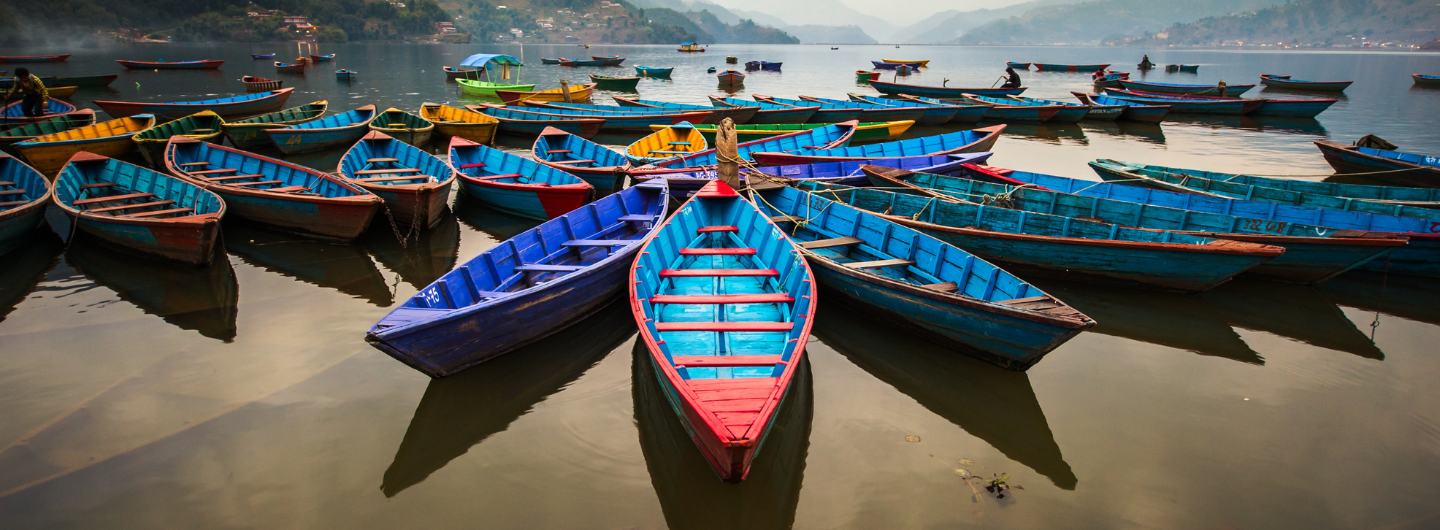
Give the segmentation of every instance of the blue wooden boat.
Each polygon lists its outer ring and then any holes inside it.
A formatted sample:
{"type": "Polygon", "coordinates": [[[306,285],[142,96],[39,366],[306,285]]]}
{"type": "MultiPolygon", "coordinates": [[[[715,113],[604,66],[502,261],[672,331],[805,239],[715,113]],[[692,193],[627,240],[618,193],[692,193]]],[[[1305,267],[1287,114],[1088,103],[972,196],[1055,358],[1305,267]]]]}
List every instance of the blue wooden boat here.
{"type": "Polygon", "coordinates": [[[256,60],[265,59],[270,59],[275,57],[276,53],[270,53],[266,54],[251,54],[252,59],[256,60]]]}
{"type": "Polygon", "coordinates": [[[1031,63],[1027,62],[1007,62],[1007,67],[1022,70],[1029,70],[1031,63]]]}
{"type": "MultiPolygon", "coordinates": [[[[927,109],[913,104],[907,105],[879,105],[866,102],[825,98],[801,95],[799,101],[789,100],[783,102],[797,104],[818,103],[824,105],[833,105],[844,108],[854,108],[860,110],[859,119],[863,122],[894,121],[918,121],[927,114],[927,109]]],[[[937,108],[933,110],[949,110],[937,108]]],[[[890,100],[895,103],[901,102],[890,100]]]]}
{"type": "Polygon", "coordinates": [[[580,137],[556,128],[546,128],[537,138],[532,147],[532,157],[539,163],[557,170],[573,174],[590,184],[601,197],[615,192],[624,187],[626,175],[631,165],[625,156],[610,149],[580,137]]]}
{"type": "MultiPolygon", "coordinates": [[[[942,124],[955,120],[962,107],[946,105],[924,105],[913,102],[869,96],[851,93],[847,95],[853,103],[866,105],[861,108],[882,108],[917,109],[921,112],[919,118],[908,118],[922,124],[942,124]]],[[[984,112],[983,107],[978,114],[983,116],[984,112]]],[[[805,96],[800,96],[805,99],[812,99],[805,96]]]]}
{"type": "Polygon", "coordinates": [[[559,65],[563,61],[568,60],[564,58],[559,58],[553,59],[549,58],[545,58],[541,57],[541,65],[559,65]]]}
{"type": "Polygon", "coordinates": [[[1009,369],[1024,371],[1062,343],[1095,325],[1095,321],[1051,296],[985,260],[935,238],[817,194],[786,187],[758,191],[760,211],[778,222],[788,236],[800,247],[822,285],[835,289],[865,306],[863,312],[915,330],[947,346],[1009,369]]]}
{"type": "Polygon", "coordinates": [[[277,148],[285,154],[294,154],[350,145],[368,133],[368,125],[376,113],[376,106],[366,105],[351,111],[277,129],[267,129],[263,131],[277,148]]]}
{"type": "Polygon", "coordinates": [[[493,105],[466,105],[466,109],[495,117],[499,122],[499,131],[512,134],[529,135],[537,135],[549,128],[555,128],[588,139],[598,134],[607,119],[592,117],[573,117],[557,115],[528,113],[515,110],[506,107],[493,105]]]}
{"type": "Polygon", "coordinates": [[[279,110],[289,98],[294,87],[273,90],[266,92],[229,97],[203,100],[172,102],[151,102],[93,101],[113,117],[118,118],[142,114],[154,114],[158,120],[174,120],[206,110],[212,111],[223,117],[243,116],[247,117],[279,110]]]}
{"type": "Polygon", "coordinates": [[[1211,288],[1284,253],[1280,247],[1207,238],[1168,231],[1144,230],[1095,221],[1034,213],[978,204],[940,201],[932,198],[865,188],[840,189],[824,183],[802,182],[797,185],[802,190],[826,192],[822,195],[938,238],[993,262],[1001,262],[1008,270],[1061,277],[1070,280],[1152,288],[1194,293],[1211,288]]]}
{"type": "Polygon", "coordinates": [[[1002,97],[1008,95],[1018,95],[1024,92],[1028,87],[1007,88],[957,88],[902,84],[874,80],[869,84],[883,94],[907,95],[946,99],[961,99],[964,94],[971,94],[994,97],[1002,97]]]}
{"type": "Polygon", "coordinates": [[[713,181],[682,206],[645,244],[629,273],[629,298],[642,341],[660,373],[665,395],[701,452],[724,481],[743,481],[802,362],[816,307],[817,289],[810,269],[799,250],[769,218],[725,184],[713,181]]]}
{"type": "Polygon", "coordinates": [[[901,66],[909,66],[907,63],[895,63],[871,60],[873,67],[878,70],[894,70],[901,66]]]}
{"type": "Polygon", "coordinates": [[[1428,155],[1362,147],[1327,141],[1314,141],[1327,162],[1340,174],[1360,174],[1370,179],[1397,185],[1419,187],[1440,188],[1440,157],[1428,155]]]}
{"type": "MultiPolygon", "coordinates": [[[[747,159],[755,151],[784,152],[816,148],[842,147],[847,145],[859,124],[855,121],[848,122],[740,143],[737,146],[737,156],[747,159]]],[[[699,153],[662,161],[639,168],[631,169],[632,176],[654,173],[669,173],[687,171],[715,165],[717,160],[714,148],[699,153]]]]}
{"type": "Polygon", "coordinates": [[[219,195],[224,199],[232,215],[284,231],[322,240],[346,243],[353,241],[363,233],[383,204],[381,199],[341,177],[229,147],[217,145],[181,136],[171,138],[165,152],[165,165],[170,173],[219,195]]]}
{"type": "Polygon", "coordinates": [[[1169,112],[1173,114],[1232,115],[1242,115],[1259,107],[1260,102],[1245,100],[1230,100],[1188,99],[1142,96],[1129,94],[1113,89],[1106,89],[1107,96],[1112,99],[1129,103],[1143,105],[1165,105],[1170,107],[1169,112]]]}
{"type": "Polygon", "coordinates": [[[292,64],[279,61],[275,61],[274,66],[279,73],[287,73],[304,74],[305,66],[304,64],[292,64]]]}
{"type": "Polygon", "coordinates": [[[925,155],[937,155],[991,151],[1006,126],[997,125],[988,127],[924,137],[849,147],[827,148],[806,148],[790,151],[780,151],[752,149],[748,155],[757,163],[763,165],[786,165],[853,160],[909,157],[925,155]]]}
{"type": "Polygon", "coordinates": [[[1079,92],[1071,92],[1079,101],[1097,107],[1124,107],[1119,118],[1129,121],[1148,123],[1160,123],[1169,112],[1171,107],[1167,104],[1151,105],[1119,100],[1106,95],[1090,94],[1079,92]]]}
{"type": "MultiPolygon", "coordinates": [[[[1297,178],[1281,178],[1199,171],[1179,168],[1168,168],[1161,166],[1145,166],[1169,172],[1203,175],[1211,175],[1206,177],[1231,183],[1283,190],[1294,192],[1360,200],[1387,205],[1400,205],[1424,208],[1440,208],[1440,188],[1426,188],[1353,184],[1305,180],[1297,178]]],[[[1391,214],[1405,216],[1392,211],[1391,214]]]]}
{"type": "Polygon", "coordinates": [[[44,213],[52,194],[52,187],[49,181],[37,171],[11,155],[0,153],[0,257],[24,244],[35,229],[45,222],[44,213]]]}
{"type": "Polygon", "coordinates": [[[691,119],[702,120],[709,116],[709,111],[701,111],[686,113],[669,113],[664,111],[651,113],[638,112],[581,110],[562,108],[526,108],[506,107],[495,104],[485,104],[480,106],[495,109],[503,109],[512,115],[532,119],[536,116],[545,116],[564,119],[587,118],[597,118],[605,120],[600,127],[604,130],[646,132],[650,131],[650,125],[671,125],[691,119]]]}
{"type": "Polygon", "coordinates": [[[76,229],[91,235],[108,244],[138,254],[200,266],[210,264],[219,238],[221,220],[226,211],[226,204],[219,196],[189,182],[90,152],[79,152],[57,174],[54,186],[54,202],[76,225],[76,229]]]}
{"type": "Polygon", "coordinates": [[[637,75],[641,77],[662,78],[669,78],[674,70],[674,67],[666,68],[660,68],[636,65],[634,68],[637,75]]]}
{"type": "Polygon", "coordinates": [[[1247,99],[1231,97],[1162,94],[1134,91],[1110,89],[1106,91],[1117,96],[1130,96],[1170,101],[1195,102],[1223,101],[1244,103],[1242,114],[1253,116],[1277,116],[1313,118],[1338,101],[1334,98],[1284,99],[1269,98],[1247,99]]]}
{"type": "Polygon", "coordinates": [[[1260,74],[1261,83],[1269,87],[1296,90],[1335,92],[1342,92],[1351,85],[1354,81],[1312,81],[1293,79],[1288,75],[1260,74]]]}
{"type": "Polygon", "coordinates": [[[1048,122],[1076,123],[1088,113],[1088,107],[1057,105],[1050,105],[1009,97],[991,97],[975,95],[966,95],[965,100],[975,104],[994,105],[987,113],[987,118],[1008,121],[1033,121],[1048,122]]]}
{"type": "Polygon", "coordinates": [[[504,151],[498,150],[455,136],[449,144],[448,162],[460,173],[461,191],[490,208],[522,217],[544,220],[552,219],[581,207],[592,200],[594,188],[587,182],[571,174],[504,151]]]}
{"type": "Polygon", "coordinates": [[[759,124],[800,123],[807,123],[816,112],[820,110],[818,105],[796,107],[711,95],[709,97],[714,107],[729,108],[743,108],[758,107],[749,123],[759,124]]]}
{"type": "Polygon", "coordinates": [[[425,151],[378,131],[371,131],[348,150],[337,165],[337,172],[384,201],[387,215],[398,224],[420,228],[429,228],[439,223],[449,201],[453,184],[457,174],[448,164],[425,151]]]}
{"type": "Polygon", "coordinates": [[[1124,89],[1136,90],[1148,92],[1184,95],[1227,96],[1237,97],[1256,86],[1252,84],[1234,84],[1225,86],[1225,93],[1221,95],[1219,85],[1204,85],[1146,82],[1124,79],[1119,82],[1124,89]]]}
{"type": "Polygon", "coordinates": [[[667,193],[663,183],[655,182],[633,187],[602,198],[584,208],[566,213],[494,246],[436,280],[380,320],[367,333],[366,342],[431,377],[445,377],[549,336],[597,311],[621,292],[636,254],[667,216],[667,193]]]}
{"type": "MultiPolygon", "coordinates": [[[[1116,120],[1126,110],[1121,106],[1106,106],[1090,105],[1060,101],[1019,96],[1009,96],[1010,99],[1038,106],[1061,106],[1078,108],[1087,110],[1080,119],[1092,119],[1106,121],[1116,120]]],[[[1058,121],[1062,122],[1067,120],[1062,118],[1063,111],[1053,116],[1049,121],[1058,121]]]]}
{"type": "MultiPolygon", "coordinates": [[[[985,105],[978,105],[919,96],[903,95],[895,95],[896,98],[903,102],[930,107],[956,108],[956,115],[950,122],[965,123],[973,123],[981,121],[986,117],[991,106],[985,105]]],[[[885,98],[871,97],[875,100],[885,100],[885,98]]]]}
{"type": "Polygon", "coordinates": [[[718,124],[726,118],[730,118],[734,124],[739,125],[749,123],[761,109],[757,106],[749,107],[740,107],[730,106],[726,107],[697,105],[678,103],[673,103],[618,96],[612,96],[619,106],[680,111],[694,111],[709,110],[713,112],[702,121],[691,123],[712,124],[718,124]]]}
{"type": "MultiPolygon", "coordinates": [[[[836,123],[860,119],[861,109],[844,105],[829,103],[786,99],[760,95],[752,95],[753,99],[758,102],[794,108],[818,107],[817,111],[807,120],[811,123],[836,123]]],[[[891,121],[888,119],[867,119],[862,121],[891,121]]]]}
{"type": "MultiPolygon", "coordinates": [[[[750,168],[740,174],[740,180],[746,183],[749,179],[747,175],[763,174],[773,176],[776,182],[789,182],[807,180],[814,180],[842,186],[869,186],[870,180],[859,167],[866,165],[912,169],[924,168],[929,171],[941,171],[967,163],[982,163],[990,157],[992,152],[941,155],[844,161],[782,166],[762,166],[750,168]]],[[[638,183],[658,177],[667,180],[670,192],[679,199],[688,198],[709,182],[717,178],[717,171],[713,167],[689,172],[645,175],[637,175],[631,178],[638,183]]]]}
{"type": "Polygon", "coordinates": [[[337,54],[333,54],[320,55],[312,54],[309,56],[312,63],[325,62],[332,62],[337,54]]]}
{"type": "Polygon", "coordinates": [[[763,70],[780,71],[782,68],[782,62],[776,62],[760,61],[760,68],[763,70]]]}
{"type": "Polygon", "coordinates": [[[1303,223],[1278,223],[1195,209],[1184,209],[1104,198],[1095,193],[1077,194],[995,182],[1017,172],[968,164],[959,169],[959,177],[892,169],[867,168],[873,184],[947,201],[989,202],[993,197],[1004,197],[1003,206],[1016,210],[1112,223],[1144,229],[1165,230],[1199,236],[1277,246],[1286,249],[1283,254],[1247,271],[1245,275],[1290,282],[1311,284],[1325,281],[1364,264],[1407,242],[1406,238],[1386,233],[1331,230],[1303,223]]]}
{"type": "Polygon", "coordinates": [[[350,81],[354,80],[358,76],[358,72],[352,71],[345,69],[340,69],[335,72],[337,80],[350,81]]]}
{"type": "Polygon", "coordinates": [[[755,71],[760,70],[761,66],[760,61],[749,61],[743,64],[746,71],[755,71]]]}
{"type": "Polygon", "coordinates": [[[1413,85],[1417,87],[1430,88],[1440,87],[1440,76],[1421,74],[1412,74],[1413,85]]]}
{"type": "MultiPolygon", "coordinates": [[[[1201,195],[1186,193],[1186,201],[1218,201],[1225,213],[1277,222],[1300,222],[1329,229],[1395,233],[1410,238],[1410,244],[1393,250],[1382,260],[1373,261],[1361,267],[1368,270],[1387,270],[1397,273],[1424,276],[1440,276],[1440,224],[1428,220],[1351,211],[1343,211],[1201,195]]],[[[1126,171],[1124,166],[1110,164],[1106,161],[1094,161],[1089,164],[1103,179],[1120,184],[1144,181],[1140,176],[1126,171]]]]}
{"type": "Polygon", "coordinates": [[[61,100],[52,98],[47,98],[42,107],[43,114],[35,117],[24,116],[22,106],[23,101],[19,100],[6,104],[0,112],[0,125],[6,126],[26,124],[47,121],[77,112],[77,106],[61,100]]]}

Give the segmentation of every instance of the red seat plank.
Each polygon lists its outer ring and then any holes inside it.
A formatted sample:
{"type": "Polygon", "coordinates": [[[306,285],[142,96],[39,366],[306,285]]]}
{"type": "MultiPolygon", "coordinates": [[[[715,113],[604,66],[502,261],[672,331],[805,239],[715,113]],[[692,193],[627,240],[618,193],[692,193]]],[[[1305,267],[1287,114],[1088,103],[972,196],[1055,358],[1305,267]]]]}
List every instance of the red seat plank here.
{"type": "Polygon", "coordinates": [[[464,169],[480,167],[483,167],[487,164],[483,163],[472,163],[470,164],[464,164],[457,167],[460,169],[464,169]]]}
{"type": "Polygon", "coordinates": [[[667,322],[655,324],[658,331],[702,331],[725,332],[788,332],[794,329],[795,322],[667,322]]]}
{"type": "Polygon", "coordinates": [[[775,269],[663,269],[660,274],[660,278],[675,277],[745,277],[749,276],[764,277],[777,277],[780,273],[775,269]]]}
{"type": "Polygon", "coordinates": [[[224,173],[235,172],[239,171],[239,169],[233,168],[224,168],[220,169],[206,170],[191,171],[187,171],[188,174],[193,175],[204,175],[224,173]]]}
{"type": "Polygon", "coordinates": [[[130,204],[108,207],[98,208],[86,210],[87,213],[103,213],[121,210],[142,208],[149,207],[166,206],[176,203],[172,200],[130,204]]]}
{"type": "Polygon", "coordinates": [[[738,227],[734,226],[709,226],[700,228],[696,232],[701,233],[733,232],[738,232],[738,227]]]}
{"type": "Polygon", "coordinates": [[[684,248],[679,251],[679,255],[753,255],[757,253],[756,249],[750,248],[684,248]]]}
{"type": "Polygon", "coordinates": [[[651,297],[650,302],[656,304],[738,304],[761,303],[789,303],[794,301],[794,297],[781,293],[759,293],[755,294],[713,295],[658,295],[651,297]]]}
{"type": "Polygon", "coordinates": [[[784,363],[779,355],[754,355],[750,356],[677,356],[673,357],[675,366],[702,367],[734,367],[757,366],[771,366],[784,363]]]}

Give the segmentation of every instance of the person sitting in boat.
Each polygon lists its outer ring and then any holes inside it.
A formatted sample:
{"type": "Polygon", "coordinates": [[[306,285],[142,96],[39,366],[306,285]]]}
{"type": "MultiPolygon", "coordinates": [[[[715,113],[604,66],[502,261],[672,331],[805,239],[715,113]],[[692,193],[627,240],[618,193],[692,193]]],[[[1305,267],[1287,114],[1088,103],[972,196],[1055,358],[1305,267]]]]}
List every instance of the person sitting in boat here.
{"type": "Polygon", "coordinates": [[[1106,79],[1108,75],[1107,71],[1103,69],[1095,71],[1092,75],[1092,81],[1098,82],[1106,79]]]}
{"type": "Polygon", "coordinates": [[[1149,69],[1154,67],[1154,62],[1153,64],[1146,53],[1142,58],[1142,60],[1138,66],[1142,69],[1149,69]]]}
{"type": "Polygon", "coordinates": [[[1019,88],[1023,85],[1020,77],[1013,68],[1007,66],[1006,70],[1007,76],[1007,80],[1001,88],[1019,88]]]}
{"type": "Polygon", "coordinates": [[[48,91],[41,80],[29,72],[27,68],[22,67],[15,70],[15,79],[10,90],[6,94],[4,98],[7,103],[17,90],[22,92],[23,97],[20,109],[25,117],[38,117],[45,113],[44,104],[48,97],[48,91]]]}

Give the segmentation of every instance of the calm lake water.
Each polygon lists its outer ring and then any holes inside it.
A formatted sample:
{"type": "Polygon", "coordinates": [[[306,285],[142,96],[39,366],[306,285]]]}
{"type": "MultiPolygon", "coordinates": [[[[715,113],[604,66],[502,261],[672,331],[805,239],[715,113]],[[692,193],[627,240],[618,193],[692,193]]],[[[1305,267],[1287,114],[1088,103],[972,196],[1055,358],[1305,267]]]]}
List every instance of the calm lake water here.
{"type": "MultiPolygon", "coordinates": [[[[795,399],[782,412],[776,435],[741,486],[719,482],[663,403],[623,303],[527,349],[435,382],[368,346],[362,333],[390,309],[458,263],[533,224],[458,201],[453,214],[410,250],[401,248],[387,225],[346,247],[298,239],[228,222],[224,232],[226,258],[206,269],[176,268],[118,255],[82,238],[66,247],[70,224],[52,208],[51,231],[0,261],[0,528],[938,528],[1419,529],[1440,527],[1440,293],[1435,281],[1380,275],[1346,275],[1315,288],[1240,280],[1201,295],[1170,295],[1053,281],[1036,282],[1099,322],[1025,373],[1008,372],[917,340],[869,319],[862,312],[829,302],[821,307],[795,399]],[[977,493],[954,470],[987,477],[1006,472],[1020,486],[1003,499],[977,493]]],[[[1148,51],[1157,63],[1201,64],[1199,74],[1150,73],[1145,80],[1255,83],[1260,72],[1358,81],[1318,120],[1183,118],[1158,125],[1010,126],[991,160],[995,166],[1095,179],[1083,162],[1100,157],[1217,170],[1322,177],[1330,171],[1311,141],[1350,141],[1373,132],[1412,152],[1440,153],[1440,91],[1411,88],[1410,72],[1440,73],[1440,55],[1404,54],[1148,51]]],[[[552,88],[560,77],[583,81],[586,72],[631,72],[628,65],[677,66],[673,81],[642,80],[645,98],[703,104],[717,88],[706,66],[725,68],[723,56],[784,61],[784,73],[753,72],[740,94],[844,96],[847,92],[874,93],[850,73],[872,58],[932,59],[932,67],[910,77],[910,83],[991,87],[1006,61],[1115,63],[1127,71],[1145,50],[1099,48],[712,46],[707,54],[680,54],[668,46],[525,46],[523,78],[552,88]],[[627,55],[626,69],[564,69],[538,65],[540,56],[627,55]]],[[[179,101],[244,91],[237,79],[246,74],[276,77],[269,61],[252,61],[247,54],[285,51],[285,45],[156,45],[81,50],[7,50],[6,53],[76,52],[68,63],[32,65],[38,75],[122,74],[109,89],[83,89],[77,104],[97,99],[179,101]],[[228,59],[220,71],[122,71],[113,59],[228,59]]],[[[360,80],[339,84],[325,67],[306,77],[280,75],[296,92],[289,105],[328,98],[334,111],[372,103],[414,110],[424,101],[465,103],[440,67],[486,51],[522,55],[519,46],[326,45],[360,80]]],[[[1066,99],[1090,86],[1087,74],[1023,73],[1030,96],[1066,99]]],[[[331,171],[341,150],[291,158],[331,171]]],[[[510,148],[529,150],[530,139],[501,139],[510,148]]],[[[634,138],[601,137],[618,148],[634,138]]],[[[1292,96],[1258,88],[1248,95],[1292,96]]]]}

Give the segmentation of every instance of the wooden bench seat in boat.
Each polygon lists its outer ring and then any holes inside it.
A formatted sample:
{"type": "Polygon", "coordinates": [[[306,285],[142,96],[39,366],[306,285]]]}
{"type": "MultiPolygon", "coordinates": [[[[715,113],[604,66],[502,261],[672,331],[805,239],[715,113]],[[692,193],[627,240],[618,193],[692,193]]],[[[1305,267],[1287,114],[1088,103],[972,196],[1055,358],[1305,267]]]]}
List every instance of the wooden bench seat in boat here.
{"type": "Polygon", "coordinates": [[[105,213],[122,210],[147,207],[167,206],[176,203],[172,200],[150,202],[122,205],[85,210],[86,213],[105,213]]]}
{"type": "Polygon", "coordinates": [[[656,324],[657,330],[662,332],[669,331],[699,331],[722,332],[789,332],[795,327],[795,322],[662,322],[656,324]]]}
{"type": "Polygon", "coordinates": [[[580,160],[571,160],[551,161],[547,161],[555,164],[572,164],[587,163],[591,163],[596,162],[592,159],[582,159],[580,160]]]}
{"type": "Polygon", "coordinates": [[[72,204],[77,207],[90,204],[142,198],[155,197],[154,193],[132,193],[127,194],[107,196],[76,200],[72,204]]]}
{"type": "Polygon", "coordinates": [[[31,201],[20,200],[22,201],[16,201],[0,202],[0,208],[7,208],[29,204],[31,201]]]}
{"type": "Polygon", "coordinates": [[[768,218],[773,222],[797,222],[801,220],[801,218],[793,216],[787,215],[775,215],[768,218]]]}
{"type": "MultiPolygon", "coordinates": [[[[116,186],[118,184],[111,182],[104,183],[100,183],[84,184],[79,187],[81,191],[87,190],[110,187],[116,186]]],[[[14,185],[12,183],[6,182],[0,182],[0,186],[14,185]]]]}
{"type": "Polygon", "coordinates": [[[673,357],[675,366],[700,367],[731,367],[754,366],[763,366],[779,364],[785,364],[780,355],[745,355],[743,356],[677,356],[673,357]]]}
{"type": "Polygon", "coordinates": [[[866,268],[878,268],[902,265],[907,266],[916,264],[913,260],[901,259],[890,259],[888,260],[882,260],[862,262],[844,263],[846,267],[861,269],[866,268]]]}
{"type": "Polygon", "coordinates": [[[132,213],[117,215],[114,217],[137,218],[148,218],[171,214],[178,214],[183,212],[189,214],[193,214],[193,208],[179,208],[132,213]]]}
{"type": "Polygon", "coordinates": [[[957,282],[945,282],[943,283],[938,283],[922,285],[920,287],[931,290],[949,293],[957,292],[959,289],[957,282]]]}
{"type": "Polygon", "coordinates": [[[0,190],[0,196],[13,195],[21,195],[28,191],[24,188],[18,188],[20,189],[6,190],[0,190]]]}
{"type": "Polygon", "coordinates": [[[198,171],[188,172],[191,175],[205,175],[225,173],[238,172],[240,169],[232,168],[227,168],[223,169],[203,170],[198,171]]]}
{"type": "Polygon", "coordinates": [[[417,175],[413,176],[391,177],[375,177],[355,179],[362,182],[373,182],[377,183],[382,182],[405,181],[416,180],[427,180],[431,177],[428,175],[417,175]]]}
{"type": "Polygon", "coordinates": [[[801,242],[800,241],[799,246],[805,249],[819,249],[850,245],[864,243],[863,239],[851,236],[837,238],[823,239],[801,242]]]}
{"type": "Polygon", "coordinates": [[[604,246],[613,247],[626,246],[636,241],[629,240],[570,240],[562,243],[562,247],[599,247],[604,246]]]}
{"type": "Polygon", "coordinates": [[[663,269],[659,276],[663,278],[686,277],[779,277],[779,271],[775,269],[663,269]]]}
{"type": "Polygon", "coordinates": [[[763,303],[789,303],[794,302],[794,298],[785,293],[757,293],[753,294],[701,295],[656,295],[650,298],[651,303],[658,304],[740,304],[763,303]]]}
{"type": "Polygon", "coordinates": [[[358,175],[383,174],[398,173],[418,173],[422,171],[415,168],[394,168],[392,169],[384,169],[364,170],[356,171],[355,174],[358,175]]]}
{"type": "Polygon", "coordinates": [[[738,227],[734,226],[720,226],[708,226],[697,229],[697,233],[715,233],[738,232],[738,227]]]}
{"type": "Polygon", "coordinates": [[[384,163],[394,163],[400,161],[396,158],[373,158],[365,160],[367,164],[384,163]]]}
{"type": "Polygon", "coordinates": [[[210,165],[209,161],[200,161],[196,162],[182,163],[178,165],[183,168],[192,167],[201,167],[210,165]]]}
{"type": "Polygon", "coordinates": [[[524,264],[514,268],[515,271],[528,272],[571,272],[583,269],[586,266],[570,265],[558,265],[536,264],[524,264]]]}
{"type": "Polygon", "coordinates": [[[243,187],[256,186],[278,184],[282,184],[285,182],[281,180],[270,180],[268,181],[264,181],[248,182],[229,184],[230,186],[243,187]]]}
{"type": "Polygon", "coordinates": [[[753,248],[685,248],[679,250],[679,254],[687,256],[706,255],[755,255],[757,251],[753,248]]]}
{"type": "Polygon", "coordinates": [[[235,180],[264,177],[266,175],[260,174],[248,174],[242,175],[220,177],[209,177],[202,179],[208,182],[223,183],[230,180],[235,180]]]}

